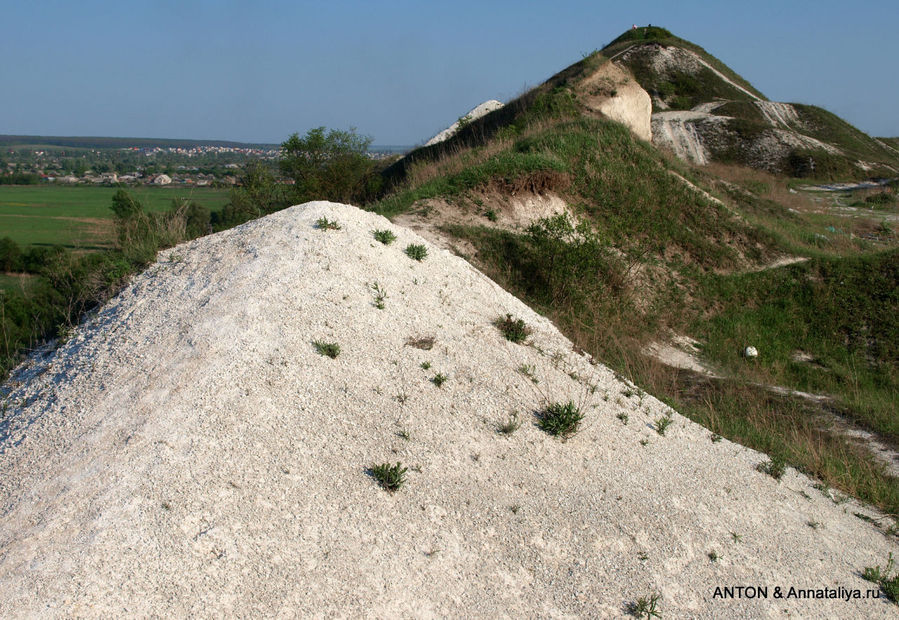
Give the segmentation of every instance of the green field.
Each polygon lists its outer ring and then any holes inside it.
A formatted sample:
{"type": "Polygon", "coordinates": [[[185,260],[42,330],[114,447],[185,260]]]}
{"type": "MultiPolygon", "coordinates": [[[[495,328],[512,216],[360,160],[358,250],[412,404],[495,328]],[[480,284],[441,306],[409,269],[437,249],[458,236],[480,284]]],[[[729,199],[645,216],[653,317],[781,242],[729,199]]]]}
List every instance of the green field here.
{"type": "MultiPolygon", "coordinates": [[[[110,207],[112,197],[119,188],[44,185],[40,186],[0,186],[0,237],[10,237],[22,246],[39,245],[61,245],[72,249],[93,250],[112,247],[114,228],[110,207]]],[[[231,191],[227,189],[176,187],[136,187],[127,190],[150,211],[163,211],[170,207],[174,198],[192,199],[215,212],[227,203],[231,191]]]]}

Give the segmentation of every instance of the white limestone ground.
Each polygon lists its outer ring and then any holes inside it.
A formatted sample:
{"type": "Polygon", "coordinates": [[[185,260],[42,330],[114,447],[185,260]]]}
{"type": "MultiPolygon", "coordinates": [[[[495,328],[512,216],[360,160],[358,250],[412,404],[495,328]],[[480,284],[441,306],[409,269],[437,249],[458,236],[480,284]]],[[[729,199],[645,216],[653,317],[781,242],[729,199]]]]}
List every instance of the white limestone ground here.
{"type": "Polygon", "coordinates": [[[430,146],[445,141],[457,133],[461,125],[460,120],[465,119],[467,123],[476,120],[495,110],[502,108],[505,104],[496,100],[488,100],[476,106],[458,120],[434,136],[424,144],[430,146]]]}
{"type": "Polygon", "coordinates": [[[53,354],[22,369],[10,384],[0,429],[0,617],[246,616],[385,617],[621,617],[626,604],[658,591],[663,617],[895,617],[896,607],[885,600],[776,600],[773,588],[870,588],[858,571],[883,562],[898,545],[852,513],[877,514],[851,501],[837,504],[792,469],[779,482],[755,469],[765,456],[711,435],[576,352],[557,329],[462,260],[430,245],[424,262],[409,260],[402,249],[423,239],[377,216],[341,204],[309,203],[167,251],[53,354]],[[535,427],[534,412],[553,400],[579,403],[586,415],[579,432],[563,443],[535,427]],[[380,489],[365,468],[388,460],[410,466],[406,484],[394,495],[380,489]],[[492,323],[509,312],[535,329],[527,345],[508,343],[492,323]],[[767,600],[713,599],[716,586],[769,586],[767,600]],[[336,360],[316,354],[314,339],[340,343],[336,360]],[[496,431],[514,410],[524,423],[511,437],[496,431]],[[388,247],[371,238],[375,228],[390,228],[399,239],[388,247]],[[342,230],[318,230],[314,224],[323,215],[342,224],[342,230]],[[430,351],[408,345],[407,338],[435,336],[430,351]],[[374,307],[373,282],[388,292],[383,311],[374,307]],[[670,414],[674,422],[663,437],[654,430],[655,420],[670,414]],[[430,382],[437,372],[449,376],[442,388],[430,382]]]}

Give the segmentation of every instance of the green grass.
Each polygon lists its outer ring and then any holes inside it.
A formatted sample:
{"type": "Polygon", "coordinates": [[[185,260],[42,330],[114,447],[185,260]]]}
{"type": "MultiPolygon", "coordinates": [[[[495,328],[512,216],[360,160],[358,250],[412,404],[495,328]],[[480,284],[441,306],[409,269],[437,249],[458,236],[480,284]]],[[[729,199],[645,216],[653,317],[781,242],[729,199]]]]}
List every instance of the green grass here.
{"type": "Polygon", "coordinates": [[[391,493],[398,491],[405,482],[405,475],[408,469],[398,462],[391,466],[388,462],[370,467],[368,472],[378,483],[383,489],[391,493]]]}
{"type": "Polygon", "coordinates": [[[316,351],[320,354],[328,357],[332,359],[336,358],[339,354],[341,350],[339,344],[320,341],[313,341],[313,345],[316,351]]]}
{"type": "Polygon", "coordinates": [[[329,230],[341,230],[341,225],[336,221],[329,220],[327,217],[321,217],[316,220],[315,224],[316,228],[326,231],[329,230]]]}
{"type": "Polygon", "coordinates": [[[776,480],[780,480],[785,472],[786,468],[786,464],[783,458],[777,455],[773,455],[768,461],[761,463],[756,467],[757,471],[767,474],[776,480]]]}
{"type": "Polygon", "coordinates": [[[704,355],[726,368],[734,375],[762,382],[790,386],[803,391],[833,395],[837,398],[837,406],[860,423],[895,441],[899,439],[899,419],[895,414],[895,404],[899,395],[899,249],[878,254],[858,257],[820,258],[804,263],[757,273],[738,275],[709,275],[702,279],[702,297],[714,312],[696,321],[691,332],[705,342],[704,355]],[[750,367],[739,353],[747,345],[755,346],[761,353],[758,363],[750,367]],[[811,355],[814,362],[794,361],[796,351],[811,355]]]}
{"type": "Polygon", "coordinates": [[[553,403],[548,406],[542,411],[538,413],[538,427],[549,434],[558,437],[565,438],[576,432],[584,416],[579,407],[569,400],[567,403],[553,403]]]}
{"type": "Polygon", "coordinates": [[[646,620],[653,618],[661,618],[661,613],[658,608],[658,604],[661,598],[661,594],[657,593],[651,593],[650,595],[640,597],[634,602],[627,605],[627,612],[634,617],[646,620]]]}
{"type": "Polygon", "coordinates": [[[448,379],[447,375],[441,373],[437,373],[431,380],[434,385],[438,387],[442,387],[442,386],[448,379]]]}
{"type": "MultiPolygon", "coordinates": [[[[114,240],[113,214],[110,209],[112,197],[119,188],[51,185],[33,186],[0,186],[0,230],[22,246],[37,245],[61,245],[75,249],[93,250],[112,247],[114,240]]],[[[229,198],[231,190],[212,188],[162,187],[134,187],[127,190],[151,212],[161,212],[169,209],[174,198],[184,198],[198,202],[213,211],[221,209],[229,198]]]]}
{"type": "Polygon", "coordinates": [[[375,211],[388,217],[409,210],[416,201],[439,196],[457,196],[469,190],[485,185],[493,179],[516,179],[538,171],[549,171],[564,172],[565,166],[563,162],[549,154],[541,153],[504,152],[480,164],[474,165],[460,173],[436,179],[413,189],[405,190],[385,198],[374,206],[375,211]]]}
{"type": "Polygon", "coordinates": [[[885,568],[881,569],[879,565],[865,568],[862,575],[865,580],[878,584],[882,589],[887,598],[893,602],[899,604],[899,571],[895,575],[891,575],[894,567],[894,558],[890,552],[885,568]]]}
{"type": "Polygon", "coordinates": [[[526,188],[539,182],[545,190],[567,194],[569,204],[595,227],[598,238],[635,254],[677,251],[690,261],[717,268],[735,263],[739,251],[754,257],[774,243],[768,234],[746,225],[721,206],[708,200],[668,173],[668,164],[652,147],[634,139],[626,128],[614,122],[591,118],[579,118],[572,120],[557,120],[548,127],[523,134],[507,149],[458,173],[428,181],[420,186],[403,189],[372,206],[376,212],[390,216],[409,210],[417,200],[438,196],[457,196],[475,188],[485,188],[492,184],[512,188],[526,188]]]}
{"type": "Polygon", "coordinates": [[[381,243],[385,245],[389,245],[396,240],[396,235],[391,231],[387,229],[380,229],[372,231],[374,238],[381,243]]]}
{"type": "MultiPolygon", "coordinates": [[[[639,27],[635,30],[628,30],[602,49],[602,54],[606,57],[610,57],[634,45],[657,43],[667,46],[679,47],[696,53],[712,66],[734,82],[764,100],[764,95],[728,66],[699,46],[676,36],[664,28],[654,27],[639,27]]],[[[716,97],[740,100],[751,100],[750,96],[724,82],[710,70],[704,67],[696,75],[681,75],[669,76],[673,87],[692,98],[697,94],[696,103],[703,101],[710,101],[716,97]],[[696,81],[695,86],[690,83],[696,81]]],[[[638,48],[627,63],[637,80],[644,89],[664,94],[665,88],[657,73],[650,66],[648,55],[652,53],[652,48],[646,48],[646,52],[638,48]]]]}
{"type": "Polygon", "coordinates": [[[406,247],[404,251],[407,256],[412,259],[417,261],[421,261],[426,258],[428,254],[427,249],[424,245],[418,244],[411,244],[406,247]]]}
{"type": "Polygon", "coordinates": [[[506,339],[514,343],[523,343],[532,331],[522,319],[514,319],[511,314],[506,314],[505,317],[501,317],[496,320],[494,324],[502,333],[506,339]]]}
{"type": "Polygon", "coordinates": [[[28,274],[6,274],[0,273],[0,291],[6,290],[9,291],[27,291],[33,284],[36,277],[28,274]]]}

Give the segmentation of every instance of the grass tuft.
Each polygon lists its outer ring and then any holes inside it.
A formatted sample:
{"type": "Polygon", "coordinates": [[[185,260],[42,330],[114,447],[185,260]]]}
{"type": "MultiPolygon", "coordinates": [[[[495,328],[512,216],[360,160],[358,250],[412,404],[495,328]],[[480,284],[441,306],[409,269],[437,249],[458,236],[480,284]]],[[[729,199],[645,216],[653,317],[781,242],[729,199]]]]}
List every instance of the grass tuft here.
{"type": "Polygon", "coordinates": [[[371,232],[376,240],[385,245],[389,245],[396,240],[396,235],[392,231],[385,229],[378,229],[371,232]]]}
{"type": "Polygon", "coordinates": [[[522,319],[514,319],[511,314],[506,314],[505,317],[498,318],[494,323],[498,329],[502,332],[506,339],[514,343],[521,343],[533,332],[522,319]]]}
{"type": "Polygon", "coordinates": [[[520,428],[521,424],[521,420],[520,420],[517,412],[513,412],[505,422],[499,425],[497,429],[500,434],[506,435],[510,435],[520,428]]]}
{"type": "Polygon", "coordinates": [[[376,281],[370,286],[374,294],[375,298],[374,304],[377,309],[385,309],[385,301],[388,295],[384,289],[380,287],[379,283],[376,281]]]}
{"type": "Polygon", "coordinates": [[[446,382],[448,378],[445,374],[441,373],[437,373],[431,380],[434,385],[438,387],[442,387],[442,385],[446,382]]]}
{"type": "Polygon", "coordinates": [[[315,225],[318,229],[327,231],[328,230],[340,230],[342,227],[338,222],[330,220],[326,217],[323,216],[316,220],[315,225]]]}
{"type": "Polygon", "coordinates": [[[554,436],[565,438],[576,432],[577,429],[584,416],[580,409],[573,402],[569,401],[565,404],[559,403],[552,403],[548,407],[538,414],[538,425],[540,429],[554,436]]]}
{"type": "Polygon", "coordinates": [[[340,346],[336,343],[329,343],[321,341],[313,341],[313,345],[318,353],[333,359],[339,355],[340,351],[340,346]]]}
{"type": "Polygon", "coordinates": [[[786,464],[784,458],[778,455],[776,455],[771,457],[769,461],[757,465],[757,471],[767,474],[779,481],[785,472],[786,464]]]}
{"type": "Polygon", "coordinates": [[[673,421],[670,415],[666,415],[666,416],[659,418],[655,421],[655,429],[659,435],[665,435],[666,429],[671,425],[673,421]]]}
{"type": "Polygon", "coordinates": [[[405,481],[405,475],[408,469],[398,462],[392,466],[388,463],[372,466],[368,472],[379,484],[385,490],[392,493],[400,489],[405,481]]]}
{"type": "Polygon", "coordinates": [[[424,245],[418,244],[409,244],[404,250],[407,256],[417,261],[421,261],[425,259],[428,253],[427,249],[424,245]]]}
{"type": "Polygon", "coordinates": [[[658,608],[658,604],[661,598],[660,593],[652,593],[652,594],[638,598],[636,602],[630,603],[627,607],[627,612],[635,618],[642,618],[645,620],[649,620],[654,617],[659,618],[661,614],[658,608]]]}

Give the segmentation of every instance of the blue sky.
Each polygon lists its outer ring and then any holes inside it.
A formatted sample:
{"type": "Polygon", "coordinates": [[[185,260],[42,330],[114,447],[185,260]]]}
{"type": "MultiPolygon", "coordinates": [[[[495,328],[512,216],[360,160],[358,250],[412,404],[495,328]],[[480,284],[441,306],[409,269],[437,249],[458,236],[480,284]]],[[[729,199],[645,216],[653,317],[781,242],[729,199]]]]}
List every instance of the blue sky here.
{"type": "Polygon", "coordinates": [[[414,144],[424,141],[481,101],[491,98],[507,100],[615,38],[634,23],[660,25],[701,46],[737,71],[771,99],[821,105],[875,136],[899,136],[899,79],[895,79],[899,47],[899,4],[896,0],[843,2],[820,0],[661,2],[512,1],[340,0],[308,2],[220,0],[55,2],[0,0],[0,134],[135,136],[281,142],[291,133],[320,125],[345,129],[353,126],[379,144],[414,144]]]}

